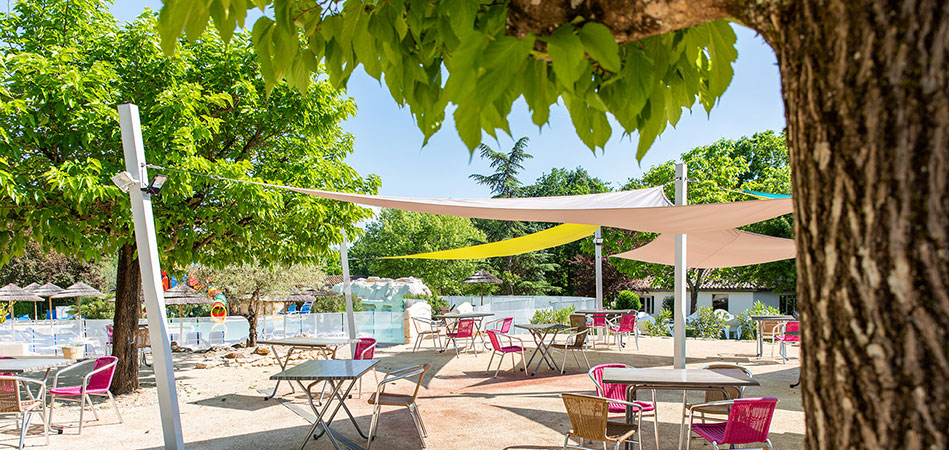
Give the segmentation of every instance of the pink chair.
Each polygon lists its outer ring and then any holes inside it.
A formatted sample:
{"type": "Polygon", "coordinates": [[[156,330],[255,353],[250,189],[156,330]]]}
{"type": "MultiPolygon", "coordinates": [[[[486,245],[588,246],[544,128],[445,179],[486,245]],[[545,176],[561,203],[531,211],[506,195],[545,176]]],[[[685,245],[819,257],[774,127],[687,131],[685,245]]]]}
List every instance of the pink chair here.
{"type": "MultiPolygon", "coordinates": [[[[494,320],[486,323],[484,326],[484,330],[493,330],[503,334],[509,333],[514,321],[514,317],[506,317],[506,318],[494,320]]],[[[487,350],[491,350],[492,348],[489,343],[484,343],[484,345],[487,350]]]]}
{"type": "Polygon", "coordinates": [[[787,332],[800,332],[800,321],[788,321],[776,326],[774,338],[772,342],[772,358],[774,355],[774,345],[780,343],[781,347],[780,353],[782,357],[783,363],[786,363],[788,358],[787,353],[787,345],[799,345],[800,341],[800,337],[799,334],[788,335],[787,332]]]}
{"type": "MultiPolygon", "coordinates": [[[[373,359],[377,341],[373,338],[359,338],[359,342],[356,343],[353,359],[356,360],[364,360],[373,359]]],[[[361,393],[362,377],[360,377],[359,382],[357,397],[361,397],[361,393]]],[[[372,372],[377,384],[378,384],[378,377],[376,372],[373,368],[372,372]]]]}
{"type": "Polygon", "coordinates": [[[639,350],[638,339],[639,334],[636,325],[636,314],[625,314],[621,316],[619,327],[610,327],[611,330],[616,338],[618,349],[621,350],[624,345],[622,339],[623,336],[633,335],[637,350],[639,350]]]}
{"type": "MultiPolygon", "coordinates": [[[[605,336],[609,333],[608,332],[607,318],[605,314],[591,314],[591,320],[588,324],[588,327],[594,330],[598,335],[605,336]]],[[[594,348],[596,342],[594,339],[594,348]]]]}
{"type": "MultiPolygon", "coordinates": [[[[753,443],[765,443],[769,449],[774,449],[768,437],[770,425],[778,398],[744,398],[699,404],[690,406],[690,413],[693,408],[725,405],[730,406],[729,415],[727,421],[723,423],[693,424],[694,414],[690,414],[689,435],[693,431],[711,443],[716,450],[722,445],[737,445],[753,443]]],[[[690,448],[691,438],[687,440],[687,450],[690,448]]]]}
{"type": "MultiPolygon", "coordinates": [[[[626,402],[626,393],[627,385],[608,383],[603,382],[603,370],[606,368],[627,368],[624,364],[613,363],[611,364],[603,364],[592,367],[587,373],[594,382],[597,396],[619,401],[626,402]]],[[[656,442],[656,448],[659,449],[658,428],[658,421],[656,413],[656,394],[655,390],[652,391],[652,402],[633,401],[641,408],[635,412],[638,417],[638,424],[637,429],[642,431],[642,419],[645,415],[653,417],[654,425],[654,435],[656,442]]],[[[608,413],[621,413],[625,415],[627,406],[623,403],[618,403],[610,402],[608,408],[608,413]]],[[[642,440],[642,433],[639,433],[638,439],[639,449],[643,449],[642,440]]]]}
{"type": "Polygon", "coordinates": [[[76,401],[80,402],[79,434],[81,434],[85,407],[87,403],[95,416],[96,420],[100,420],[94,407],[90,396],[101,396],[110,398],[121,424],[123,420],[113,396],[109,391],[116,366],[117,358],[113,356],[106,356],[80,362],[59,370],[54,377],[52,387],[50,391],[49,412],[50,424],[56,399],[68,401],[76,401]],[[84,376],[80,386],[58,387],[58,377],[67,372],[89,364],[94,363],[92,370],[84,376]]]}
{"type": "Polygon", "coordinates": [[[513,353],[520,353],[524,367],[525,376],[529,373],[527,371],[526,360],[524,353],[525,347],[522,339],[502,333],[496,330],[486,330],[493,350],[485,374],[489,372],[495,354],[502,353],[494,377],[496,378],[498,374],[504,358],[505,354],[512,354],[512,368],[516,369],[513,353]],[[507,338],[509,345],[504,346],[501,341],[501,337],[507,338]],[[513,345],[513,340],[517,340],[521,345],[513,345]]]}
{"type": "MultiPolygon", "coordinates": [[[[467,339],[471,342],[467,342],[463,348],[466,348],[469,344],[474,350],[477,357],[477,349],[474,343],[474,319],[462,319],[458,321],[457,326],[453,332],[447,332],[446,335],[447,339],[453,343],[456,353],[456,357],[460,358],[459,350],[457,344],[457,339],[467,339]]],[[[445,345],[447,347],[447,341],[445,345]]]]}

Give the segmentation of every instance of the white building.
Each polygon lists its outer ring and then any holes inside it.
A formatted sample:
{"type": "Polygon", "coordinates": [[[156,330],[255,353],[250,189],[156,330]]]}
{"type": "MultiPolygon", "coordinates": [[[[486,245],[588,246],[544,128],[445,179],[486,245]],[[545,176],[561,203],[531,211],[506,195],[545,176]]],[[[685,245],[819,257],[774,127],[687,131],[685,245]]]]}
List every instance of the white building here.
{"type": "MultiPolygon", "coordinates": [[[[777,292],[770,288],[743,283],[711,282],[701,287],[698,296],[697,307],[711,306],[717,309],[723,309],[732,314],[736,315],[752,308],[755,302],[760,302],[765,305],[777,308],[783,313],[789,314],[796,309],[796,295],[792,292],[777,292]]],[[[644,311],[650,314],[656,314],[662,307],[663,301],[667,298],[674,298],[673,290],[651,289],[640,296],[644,311]]],[[[691,300],[691,293],[687,293],[685,301],[687,306],[691,300]]]]}

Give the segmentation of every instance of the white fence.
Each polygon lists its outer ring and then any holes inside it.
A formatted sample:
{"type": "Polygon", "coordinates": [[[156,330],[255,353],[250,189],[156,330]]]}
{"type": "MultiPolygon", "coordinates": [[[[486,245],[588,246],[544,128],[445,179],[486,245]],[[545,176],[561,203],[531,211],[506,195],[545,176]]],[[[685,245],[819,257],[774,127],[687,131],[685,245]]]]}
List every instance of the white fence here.
{"type": "MultiPolygon", "coordinates": [[[[83,319],[81,324],[79,320],[31,321],[22,320],[8,321],[0,326],[0,343],[25,344],[28,352],[41,355],[60,354],[62,345],[83,344],[87,355],[103,355],[108,353],[109,337],[105,327],[112,325],[112,320],[99,320],[83,319]]],[[[221,321],[205,317],[199,318],[170,318],[168,331],[170,340],[190,349],[205,349],[212,346],[229,345],[246,342],[249,332],[249,325],[245,317],[231,316],[221,321]]],[[[262,316],[257,320],[258,339],[289,337],[300,335],[315,336],[348,336],[344,312],[262,316]]],[[[400,343],[404,341],[403,326],[403,314],[399,312],[355,312],[357,335],[374,337],[381,343],[400,343]]],[[[140,319],[140,325],[147,325],[146,319],[140,319]]]]}
{"type": "MultiPolygon", "coordinates": [[[[544,309],[560,309],[572,306],[577,310],[596,309],[596,299],[591,297],[547,296],[484,296],[484,306],[481,305],[481,296],[443,296],[454,308],[463,303],[467,302],[473,305],[476,312],[486,312],[496,314],[484,320],[489,321],[513,316],[515,324],[529,324],[536,311],[544,309]]],[[[527,333],[519,329],[511,329],[516,333],[527,333]]]]}

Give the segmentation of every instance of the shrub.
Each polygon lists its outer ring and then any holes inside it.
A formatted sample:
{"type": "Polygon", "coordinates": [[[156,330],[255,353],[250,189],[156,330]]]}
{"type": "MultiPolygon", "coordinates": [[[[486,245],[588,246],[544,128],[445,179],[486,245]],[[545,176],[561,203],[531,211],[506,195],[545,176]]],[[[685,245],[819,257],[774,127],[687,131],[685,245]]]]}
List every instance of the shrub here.
{"type": "Polygon", "coordinates": [[[575,306],[570,306],[565,308],[561,308],[556,310],[549,308],[541,309],[536,311],[530,321],[532,324],[543,323],[552,323],[565,325],[569,325],[569,318],[575,310],[575,306]]]}
{"type": "MultiPolygon", "coordinates": [[[[114,301],[109,301],[104,299],[100,299],[88,300],[81,303],[82,311],[82,319],[114,319],[115,305],[114,301]]],[[[76,306],[71,306],[68,311],[68,313],[75,316],[78,312],[76,306]]]]}
{"type": "Polygon", "coordinates": [[[666,296],[663,300],[661,308],[669,311],[673,311],[674,310],[675,298],[674,296],[666,296]]]}
{"type": "Polygon", "coordinates": [[[639,311],[642,305],[638,295],[628,290],[623,290],[618,293],[612,304],[612,309],[621,310],[631,309],[632,310],[639,311]]]}
{"type": "Polygon", "coordinates": [[[753,340],[757,338],[757,323],[749,316],[756,315],[778,315],[781,313],[777,308],[763,304],[759,301],[756,301],[752,308],[737,315],[737,317],[741,331],[741,338],[746,339],[753,340]]]}
{"type": "Polygon", "coordinates": [[[717,314],[711,306],[703,306],[698,309],[695,319],[689,324],[687,329],[693,330],[693,336],[702,338],[713,339],[721,338],[725,327],[725,319],[721,315],[717,314]]]}
{"type": "Polygon", "coordinates": [[[652,336],[670,336],[665,324],[671,320],[672,316],[672,312],[668,309],[661,309],[654,317],[654,321],[643,322],[644,328],[647,335],[652,336]]]}

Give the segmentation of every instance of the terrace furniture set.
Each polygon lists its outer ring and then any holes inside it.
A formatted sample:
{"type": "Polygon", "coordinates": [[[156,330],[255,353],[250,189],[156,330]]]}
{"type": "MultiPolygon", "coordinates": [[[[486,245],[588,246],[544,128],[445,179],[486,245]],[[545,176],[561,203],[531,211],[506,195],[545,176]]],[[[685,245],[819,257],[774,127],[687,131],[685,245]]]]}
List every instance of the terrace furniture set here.
{"type": "MultiPolygon", "coordinates": [[[[56,400],[80,402],[79,434],[81,434],[86,406],[90,409],[99,421],[99,417],[90,396],[108,397],[111,401],[121,424],[123,421],[116,403],[109,390],[116,366],[116,357],[108,356],[76,362],[72,359],[27,357],[7,358],[0,358],[0,414],[16,413],[21,430],[18,448],[23,449],[26,435],[33,415],[39,414],[42,420],[44,436],[49,445],[48,433],[52,426],[52,412],[56,400]],[[82,377],[81,384],[68,386],[59,386],[59,375],[93,364],[92,368],[82,377]],[[55,374],[52,386],[47,392],[46,385],[51,369],[72,363],[55,374]],[[46,370],[42,378],[28,378],[17,374],[46,370]]],[[[62,428],[54,428],[55,432],[62,433],[62,428]]]]}

